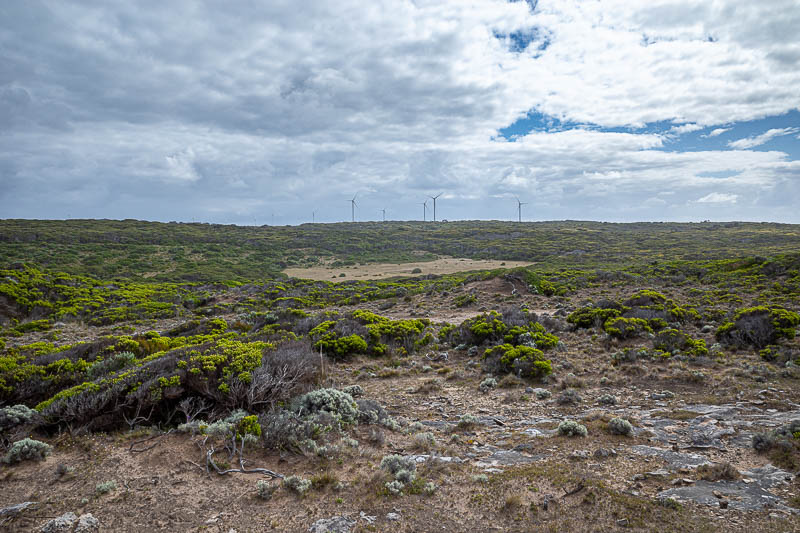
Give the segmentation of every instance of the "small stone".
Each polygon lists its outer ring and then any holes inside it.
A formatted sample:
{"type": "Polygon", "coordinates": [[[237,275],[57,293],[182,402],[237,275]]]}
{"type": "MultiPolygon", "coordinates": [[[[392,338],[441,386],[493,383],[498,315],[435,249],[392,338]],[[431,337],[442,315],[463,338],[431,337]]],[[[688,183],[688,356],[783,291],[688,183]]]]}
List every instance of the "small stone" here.
{"type": "Polygon", "coordinates": [[[399,513],[391,512],[386,515],[387,520],[392,521],[399,521],[401,517],[400,517],[399,513]]]}
{"type": "Polygon", "coordinates": [[[628,519],[620,519],[616,521],[616,525],[619,527],[627,527],[629,523],[628,519]]]}
{"type": "Polygon", "coordinates": [[[718,491],[714,490],[715,491],[712,491],[713,496],[717,498],[718,499],[723,499],[724,497],[724,495],[718,491]]]}
{"type": "Polygon", "coordinates": [[[729,504],[728,500],[722,499],[719,502],[719,507],[722,509],[727,509],[729,504]]]}

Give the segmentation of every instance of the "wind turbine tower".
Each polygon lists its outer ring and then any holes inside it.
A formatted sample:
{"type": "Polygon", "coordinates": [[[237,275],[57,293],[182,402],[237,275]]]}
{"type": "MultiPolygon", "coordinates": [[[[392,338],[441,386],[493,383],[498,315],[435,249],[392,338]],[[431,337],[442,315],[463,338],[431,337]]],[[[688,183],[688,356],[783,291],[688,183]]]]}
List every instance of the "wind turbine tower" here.
{"type": "Polygon", "coordinates": [[[519,198],[516,198],[516,200],[518,204],[518,222],[522,223],[521,222],[521,208],[523,205],[527,205],[527,203],[524,203],[520,202],[519,198]]]}
{"type": "Polygon", "coordinates": [[[351,204],[351,221],[355,223],[355,209],[357,206],[355,199],[357,195],[357,192],[355,196],[350,200],[351,204]]]}
{"type": "Polygon", "coordinates": [[[384,207],[381,211],[383,216],[383,222],[387,221],[386,220],[385,213],[386,215],[386,210],[384,207]]]}
{"type": "Polygon", "coordinates": [[[433,199],[433,220],[435,223],[436,219],[436,199],[444,193],[439,193],[438,195],[429,197],[429,198],[433,199]]]}
{"type": "Polygon", "coordinates": [[[420,204],[421,205],[423,205],[423,222],[427,221],[426,220],[427,208],[427,199],[426,201],[420,204]]]}

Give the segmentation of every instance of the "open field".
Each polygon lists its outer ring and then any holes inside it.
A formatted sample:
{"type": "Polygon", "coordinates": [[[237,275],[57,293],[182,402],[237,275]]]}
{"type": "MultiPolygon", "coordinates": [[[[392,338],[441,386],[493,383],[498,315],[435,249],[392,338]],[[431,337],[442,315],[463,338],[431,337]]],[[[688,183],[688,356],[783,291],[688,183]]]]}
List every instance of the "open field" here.
{"type": "Polygon", "coordinates": [[[500,268],[513,268],[529,266],[530,263],[522,261],[477,260],[462,258],[442,257],[431,261],[402,263],[372,263],[335,267],[322,265],[314,267],[285,269],[281,272],[287,276],[304,279],[340,281],[347,279],[386,279],[396,277],[411,277],[429,275],[440,275],[479,270],[492,270],[500,268]]]}
{"type": "MultiPolygon", "coordinates": [[[[620,239],[585,246],[587,254],[564,255],[543,264],[446,259],[424,261],[411,249],[422,275],[384,279],[394,270],[382,261],[332,266],[343,258],[304,251],[299,260],[331,265],[330,274],[315,280],[272,275],[242,281],[256,271],[229,251],[195,244],[191,261],[206,261],[195,280],[186,277],[190,267],[172,259],[170,271],[146,263],[129,263],[128,275],[107,278],[22,263],[0,266],[0,458],[0,528],[28,532],[67,512],[96,517],[102,531],[310,531],[382,531],[651,531],[654,523],[664,531],[795,531],[800,529],[800,253],[789,248],[797,227],[770,227],[756,240],[757,224],[743,228],[720,227],[719,241],[737,240],[727,231],[746,231],[757,245],[725,254],[711,229],[705,245],[678,239],[673,250],[657,244],[664,234],[617,227],[620,239]],[[622,250],[635,232],[651,244],[640,260],[585,261],[591,250],[622,250]],[[41,442],[24,449],[17,443],[29,437],[41,442]],[[1,510],[25,502],[34,502],[17,512],[1,510]]],[[[70,268],[80,270],[87,260],[77,242],[65,247],[37,240],[38,246],[76,254],[70,268]]],[[[3,256],[21,258],[19,244],[0,241],[3,256]]],[[[125,258],[141,243],[120,243],[112,257],[125,258]]]]}

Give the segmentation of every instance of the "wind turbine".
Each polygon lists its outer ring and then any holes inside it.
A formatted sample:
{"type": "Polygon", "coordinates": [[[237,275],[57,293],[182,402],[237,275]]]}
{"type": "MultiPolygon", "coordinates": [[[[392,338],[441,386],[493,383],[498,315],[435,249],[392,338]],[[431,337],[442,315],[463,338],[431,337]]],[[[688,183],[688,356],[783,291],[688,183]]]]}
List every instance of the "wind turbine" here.
{"type": "Polygon", "coordinates": [[[423,205],[423,222],[427,221],[426,220],[427,206],[427,199],[426,201],[420,204],[421,205],[423,205]]]}
{"type": "Polygon", "coordinates": [[[357,192],[351,200],[350,199],[351,205],[351,214],[352,222],[356,221],[355,220],[355,216],[354,215],[355,211],[355,207],[357,207],[357,202],[356,204],[355,199],[357,195],[357,192]]]}
{"type": "Polygon", "coordinates": [[[386,215],[386,208],[382,208],[384,209],[381,209],[381,211],[383,215],[383,222],[387,221],[386,220],[385,213],[386,215]]]}
{"type": "Polygon", "coordinates": [[[436,199],[444,193],[439,193],[438,195],[434,196],[430,196],[429,198],[433,199],[433,220],[435,223],[436,219],[436,199]]]}
{"type": "Polygon", "coordinates": [[[521,206],[523,205],[527,205],[527,203],[521,203],[518,197],[515,197],[518,204],[518,220],[521,224],[521,206]]]}
{"type": "Polygon", "coordinates": [[[317,211],[315,210],[313,211],[312,212],[312,223],[315,223],[315,215],[317,211]]]}

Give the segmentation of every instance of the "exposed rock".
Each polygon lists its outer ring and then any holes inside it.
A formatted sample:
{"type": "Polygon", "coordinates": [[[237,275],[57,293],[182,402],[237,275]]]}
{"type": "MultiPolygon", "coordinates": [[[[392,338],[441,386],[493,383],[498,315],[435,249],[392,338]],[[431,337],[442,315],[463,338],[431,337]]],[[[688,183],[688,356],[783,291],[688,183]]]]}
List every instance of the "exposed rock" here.
{"type": "Polygon", "coordinates": [[[766,506],[789,510],[781,499],[768,492],[757,483],[748,484],[740,481],[726,481],[710,482],[701,480],[689,486],[669,489],[658,494],[659,499],[671,498],[680,501],[693,501],[704,505],[719,506],[719,502],[726,501],[729,508],[743,511],[760,510],[766,506]]]}
{"type": "Polygon", "coordinates": [[[356,521],[340,516],[330,518],[317,520],[308,530],[309,533],[350,533],[351,529],[356,525],[356,521]]]}
{"type": "Polygon", "coordinates": [[[15,516],[17,515],[26,509],[35,505],[38,502],[31,502],[30,501],[8,506],[10,507],[0,508],[0,517],[8,516],[9,517],[15,516]]]}
{"type": "Polygon", "coordinates": [[[594,452],[594,459],[602,459],[610,457],[615,457],[618,453],[613,449],[598,448],[594,452]]]}
{"type": "Polygon", "coordinates": [[[90,512],[79,517],[77,525],[74,531],[76,533],[89,533],[99,531],[99,522],[90,512]]]}
{"type": "Polygon", "coordinates": [[[659,457],[667,461],[669,469],[676,470],[683,468],[695,468],[702,465],[711,464],[711,462],[705,457],[697,454],[681,453],[660,448],[643,445],[636,445],[629,448],[635,453],[642,455],[659,457]]]}
{"type": "Polygon", "coordinates": [[[546,455],[528,455],[512,450],[501,450],[493,453],[489,456],[477,462],[477,466],[484,467],[511,466],[516,465],[529,464],[544,459],[546,455]]]}
{"type": "Polygon", "coordinates": [[[398,513],[391,512],[386,515],[387,520],[392,521],[399,521],[401,517],[398,513]]]}
{"type": "Polygon", "coordinates": [[[44,525],[41,530],[42,533],[59,533],[71,531],[78,519],[78,518],[73,512],[67,512],[58,517],[51,520],[44,525]]]}

